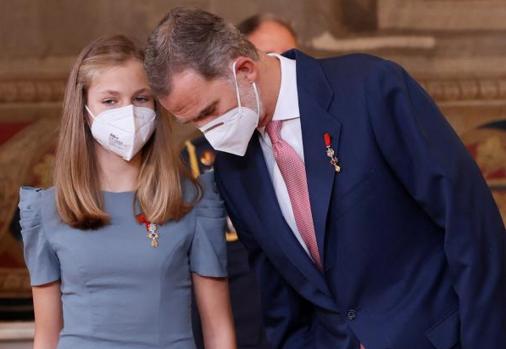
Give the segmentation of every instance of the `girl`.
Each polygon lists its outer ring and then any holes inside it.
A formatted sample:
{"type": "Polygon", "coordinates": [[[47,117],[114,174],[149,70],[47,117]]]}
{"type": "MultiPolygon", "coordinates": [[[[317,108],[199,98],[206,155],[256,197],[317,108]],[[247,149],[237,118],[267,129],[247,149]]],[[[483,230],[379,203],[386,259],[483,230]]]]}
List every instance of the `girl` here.
{"type": "Polygon", "coordinates": [[[214,189],[212,174],[202,178],[200,183],[194,182],[184,174],[171,143],[171,130],[168,117],[161,114],[151,94],[143,67],[143,54],[131,41],[122,36],[98,39],[82,51],[73,68],[66,88],[55,172],[55,187],[47,190],[22,187],[20,195],[21,222],[26,262],[30,272],[35,312],[35,349],[117,349],[194,348],[190,317],[191,288],[193,284],[203,326],[206,348],[236,348],[228,295],[224,232],[225,215],[222,203],[214,189]]]}

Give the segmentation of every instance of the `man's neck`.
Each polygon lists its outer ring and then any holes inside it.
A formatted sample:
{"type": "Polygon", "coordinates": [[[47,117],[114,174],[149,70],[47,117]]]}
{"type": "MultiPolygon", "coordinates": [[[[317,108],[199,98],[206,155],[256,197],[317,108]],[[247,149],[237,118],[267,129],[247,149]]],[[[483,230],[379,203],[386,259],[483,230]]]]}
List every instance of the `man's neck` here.
{"type": "Polygon", "coordinates": [[[263,113],[258,127],[265,127],[272,119],[276,106],[281,84],[281,64],[278,58],[276,57],[261,53],[259,68],[260,66],[259,76],[257,84],[259,87],[261,98],[263,105],[263,113]]]}

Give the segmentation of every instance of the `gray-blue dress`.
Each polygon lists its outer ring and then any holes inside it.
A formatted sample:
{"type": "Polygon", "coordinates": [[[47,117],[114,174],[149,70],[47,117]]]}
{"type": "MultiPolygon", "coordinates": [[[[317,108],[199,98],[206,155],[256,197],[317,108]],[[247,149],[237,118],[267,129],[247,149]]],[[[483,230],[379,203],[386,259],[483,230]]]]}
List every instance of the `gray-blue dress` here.
{"type": "MultiPolygon", "coordinates": [[[[61,279],[61,287],[64,324],[57,349],[186,349],[195,348],[191,325],[191,273],[213,277],[226,277],[226,243],[224,237],[225,214],[223,204],[214,188],[214,179],[211,173],[200,178],[204,188],[204,196],[194,209],[179,221],[165,224],[159,227],[159,248],[151,247],[144,225],[137,224],[133,211],[134,192],[113,193],[104,191],[104,207],[111,217],[111,224],[94,231],[77,230],[62,223],[57,214],[53,189],[44,190],[31,188],[22,188],[20,194],[21,223],[25,257],[33,286],[46,284],[61,279]]],[[[185,196],[190,199],[193,194],[188,184],[185,188],[185,196]]]]}

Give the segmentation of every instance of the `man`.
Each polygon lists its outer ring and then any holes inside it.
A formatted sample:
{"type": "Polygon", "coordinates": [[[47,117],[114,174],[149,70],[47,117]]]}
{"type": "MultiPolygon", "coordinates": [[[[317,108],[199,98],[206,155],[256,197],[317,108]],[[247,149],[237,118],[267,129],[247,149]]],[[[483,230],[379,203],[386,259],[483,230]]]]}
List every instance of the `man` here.
{"type": "Polygon", "coordinates": [[[293,48],[297,48],[297,35],[293,28],[284,20],[272,14],[265,13],[267,14],[257,14],[250,17],[241,22],[237,27],[257,49],[266,52],[274,52],[281,53],[293,48]]]}
{"type": "MultiPolygon", "coordinates": [[[[237,344],[239,349],[264,349],[269,347],[265,337],[261,315],[258,287],[253,271],[249,267],[247,253],[243,245],[238,239],[233,226],[229,225],[226,235],[227,241],[228,268],[231,302],[236,330],[237,344]],[[248,302],[243,301],[248,298],[248,302]]],[[[296,36],[294,30],[283,20],[270,14],[257,14],[240,23],[237,27],[259,50],[281,53],[296,46],[296,36]]],[[[186,141],[182,156],[194,176],[198,177],[201,173],[213,170],[215,151],[202,135],[194,139],[186,141]]],[[[200,321],[194,302],[192,312],[193,327],[197,348],[204,348],[203,337],[202,337],[200,321]]]]}
{"type": "Polygon", "coordinates": [[[362,344],[365,348],[418,349],[447,349],[506,348],[506,298],[505,231],[493,199],[476,166],[457,137],[429,97],[405,71],[394,63],[366,55],[355,55],[317,60],[295,50],[280,56],[270,56],[259,52],[233,27],[217,16],[197,9],[177,8],[169,12],[150,36],[145,63],[152,87],[161,102],[178,120],[197,125],[218,153],[215,165],[217,184],[241,240],[248,248],[260,280],[264,318],[268,336],[274,348],[325,348],[356,349],[362,344]]]}

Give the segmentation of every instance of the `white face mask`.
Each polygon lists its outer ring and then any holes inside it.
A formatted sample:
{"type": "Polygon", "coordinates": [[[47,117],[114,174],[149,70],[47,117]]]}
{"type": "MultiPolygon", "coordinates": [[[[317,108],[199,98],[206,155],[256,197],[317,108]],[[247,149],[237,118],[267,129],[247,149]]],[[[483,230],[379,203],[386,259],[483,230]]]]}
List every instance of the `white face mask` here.
{"type": "Polygon", "coordinates": [[[93,118],[93,122],[91,126],[91,131],[94,138],[106,149],[120,156],[128,162],[132,159],[150,138],[155,128],[156,115],[155,111],[149,108],[141,107],[137,107],[133,105],[129,105],[123,107],[106,110],[95,116],[86,105],[86,109],[93,118]]]}
{"type": "Polygon", "coordinates": [[[238,106],[232,109],[203,126],[199,127],[211,145],[215,150],[230,153],[235,155],[242,156],[246,153],[247,147],[252,136],[259,123],[259,111],[260,107],[258,91],[255,82],[251,83],[255,94],[257,109],[256,111],[242,105],[241,101],[235,68],[236,62],[234,62],[232,67],[233,71],[238,106]]]}

